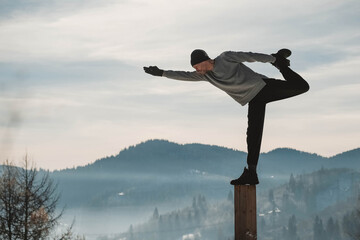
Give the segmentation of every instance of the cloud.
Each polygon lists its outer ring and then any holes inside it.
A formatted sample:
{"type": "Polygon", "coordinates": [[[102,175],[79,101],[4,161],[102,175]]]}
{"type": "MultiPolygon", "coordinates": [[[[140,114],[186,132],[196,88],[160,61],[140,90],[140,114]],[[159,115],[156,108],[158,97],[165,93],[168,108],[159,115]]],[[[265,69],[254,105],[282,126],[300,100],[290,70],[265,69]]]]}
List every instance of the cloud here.
{"type": "Polygon", "coordinates": [[[167,1],[110,1],[103,5],[98,1],[82,1],[76,4],[65,4],[61,1],[41,2],[32,7],[40,10],[32,12],[19,1],[19,11],[28,14],[3,23],[4,27],[0,31],[3,60],[12,61],[42,59],[58,59],[76,61],[83,59],[91,59],[95,60],[114,59],[131,62],[183,63],[179,67],[188,66],[188,56],[191,49],[201,46],[210,49],[211,55],[217,55],[222,51],[231,49],[235,50],[270,51],[282,47],[284,43],[290,47],[302,48],[316,46],[321,51],[328,51],[330,46],[326,44],[329,36],[341,36],[342,40],[352,38],[355,33],[350,32],[354,23],[353,19],[357,15],[356,1],[337,3],[333,1],[307,1],[297,4],[280,1],[271,2],[265,1],[228,1],[220,3],[215,1],[190,1],[185,4],[181,1],[173,1],[170,6],[167,1]],[[48,15],[56,15],[57,17],[50,21],[48,15]],[[338,23],[329,25],[328,20],[338,23]],[[62,11],[53,11],[58,9],[62,11]],[[343,11],[334,11],[338,9],[343,11]]]}
{"type": "MultiPolygon", "coordinates": [[[[234,0],[216,1],[193,0],[187,1],[141,0],[114,1],[86,0],[67,2],[56,0],[43,0],[30,3],[24,0],[10,0],[0,2],[0,90],[1,136],[5,136],[8,120],[12,119],[13,111],[8,107],[17,105],[21,121],[13,135],[13,156],[29,149],[42,167],[55,168],[83,164],[150,138],[164,138],[180,142],[198,142],[222,145],[246,150],[245,137],[247,108],[242,107],[223,92],[204,82],[192,83],[152,77],[143,73],[142,65],[157,65],[165,69],[190,70],[189,55],[194,48],[205,48],[212,58],[226,50],[233,50],[272,53],[285,46],[293,50],[291,61],[293,68],[309,81],[311,88],[307,94],[268,105],[263,152],[282,145],[324,154],[336,153],[357,146],[359,114],[358,108],[359,72],[360,55],[358,26],[359,6],[358,1],[336,1],[330,0],[291,2],[283,0],[269,1],[234,0]]],[[[269,64],[252,63],[247,65],[255,70],[270,77],[282,78],[281,74],[269,64]]]]}

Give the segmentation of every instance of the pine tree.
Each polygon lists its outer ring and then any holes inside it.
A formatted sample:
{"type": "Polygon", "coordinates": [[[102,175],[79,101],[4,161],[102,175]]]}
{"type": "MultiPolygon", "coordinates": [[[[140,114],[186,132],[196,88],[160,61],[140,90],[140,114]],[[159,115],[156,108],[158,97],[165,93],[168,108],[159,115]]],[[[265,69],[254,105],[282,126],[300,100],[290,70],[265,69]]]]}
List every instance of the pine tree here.
{"type": "Polygon", "coordinates": [[[336,240],[341,240],[340,225],[338,221],[339,220],[336,220],[334,226],[333,239],[336,240]]]}
{"type": "Polygon", "coordinates": [[[154,209],[153,216],[152,218],[155,220],[158,220],[159,218],[159,213],[157,207],[154,209]]]}
{"type": "Polygon", "coordinates": [[[273,189],[271,189],[269,190],[268,199],[269,201],[272,205],[273,207],[275,205],[274,196],[274,194],[273,189]]]}
{"type": "Polygon", "coordinates": [[[224,240],[225,238],[222,227],[220,226],[217,230],[217,239],[220,240],[224,240]]]}
{"type": "Polygon", "coordinates": [[[324,237],[324,230],[322,220],[317,216],[316,216],[313,228],[314,238],[314,240],[325,240],[324,237]]]}
{"type": "Polygon", "coordinates": [[[228,194],[227,199],[229,202],[233,202],[234,200],[234,196],[232,191],[230,190],[228,194]]]}
{"type": "Polygon", "coordinates": [[[129,230],[128,229],[129,240],[134,240],[135,238],[134,239],[133,225],[130,225],[129,230]]]}
{"type": "Polygon", "coordinates": [[[265,232],[266,226],[266,222],[264,218],[265,217],[261,217],[261,219],[259,225],[259,229],[261,232],[265,232]]]}
{"type": "Polygon", "coordinates": [[[205,196],[201,195],[200,196],[199,194],[197,203],[199,210],[200,210],[202,215],[205,215],[207,211],[208,208],[207,203],[205,196]]]}
{"type": "Polygon", "coordinates": [[[295,193],[296,189],[296,183],[295,179],[293,175],[293,173],[291,173],[289,181],[289,188],[291,192],[295,193]]]}
{"type": "Polygon", "coordinates": [[[192,207],[194,210],[198,208],[197,207],[196,197],[194,197],[193,196],[192,207]]]}
{"type": "Polygon", "coordinates": [[[326,231],[327,239],[330,240],[339,240],[334,238],[335,224],[332,217],[330,217],[327,222],[326,227],[326,231]]]}
{"type": "Polygon", "coordinates": [[[284,225],[282,228],[282,237],[283,239],[287,239],[288,237],[288,231],[284,225]]]}
{"type": "Polygon", "coordinates": [[[360,223],[360,210],[357,209],[344,215],[342,224],[345,234],[351,238],[349,239],[358,240],[360,239],[360,227],[359,229],[360,223]]]}
{"type": "Polygon", "coordinates": [[[176,213],[175,220],[175,227],[180,228],[181,228],[181,224],[180,220],[179,213],[176,213]]]}
{"type": "Polygon", "coordinates": [[[308,213],[311,213],[315,211],[316,209],[316,201],[313,189],[306,189],[305,191],[304,198],[306,206],[306,209],[308,213]]]}
{"type": "Polygon", "coordinates": [[[297,236],[297,228],[296,224],[297,224],[295,215],[293,215],[289,218],[288,225],[288,239],[291,240],[296,240],[297,236]]]}

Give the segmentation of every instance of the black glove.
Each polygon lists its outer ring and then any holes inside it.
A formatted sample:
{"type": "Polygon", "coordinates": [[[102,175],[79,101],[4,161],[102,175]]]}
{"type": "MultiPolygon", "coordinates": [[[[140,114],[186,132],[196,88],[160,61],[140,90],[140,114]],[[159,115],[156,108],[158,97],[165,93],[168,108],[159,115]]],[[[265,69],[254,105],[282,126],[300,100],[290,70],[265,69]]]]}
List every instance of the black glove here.
{"type": "Polygon", "coordinates": [[[156,66],[148,66],[150,67],[145,67],[143,68],[145,72],[154,76],[162,76],[164,71],[165,70],[160,69],[156,66]]]}

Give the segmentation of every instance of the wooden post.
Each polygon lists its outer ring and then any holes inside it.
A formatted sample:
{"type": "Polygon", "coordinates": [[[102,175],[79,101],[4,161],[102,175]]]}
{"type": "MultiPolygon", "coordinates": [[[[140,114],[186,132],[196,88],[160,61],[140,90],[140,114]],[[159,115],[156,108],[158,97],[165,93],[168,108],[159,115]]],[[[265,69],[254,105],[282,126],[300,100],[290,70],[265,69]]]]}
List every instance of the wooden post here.
{"type": "Polygon", "coordinates": [[[257,235],[256,204],[256,185],[235,185],[234,194],[235,223],[235,240],[252,240],[257,239],[257,235]]]}

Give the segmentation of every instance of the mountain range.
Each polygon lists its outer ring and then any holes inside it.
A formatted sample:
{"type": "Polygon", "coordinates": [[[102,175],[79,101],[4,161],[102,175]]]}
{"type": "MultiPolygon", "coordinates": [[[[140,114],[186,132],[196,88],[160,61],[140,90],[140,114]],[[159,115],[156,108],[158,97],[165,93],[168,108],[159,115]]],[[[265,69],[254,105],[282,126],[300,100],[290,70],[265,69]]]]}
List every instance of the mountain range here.
{"type": "MultiPolygon", "coordinates": [[[[197,169],[201,171],[219,174],[220,173],[228,174],[234,171],[238,173],[242,166],[246,166],[246,153],[241,151],[213,145],[195,144],[179,144],[165,140],[149,140],[120,151],[118,155],[105,157],[85,166],[55,172],[71,172],[75,171],[79,173],[97,171],[105,172],[148,173],[170,174],[179,172],[190,169],[197,169]]],[[[323,157],[313,153],[309,153],[288,148],[278,148],[260,155],[259,168],[260,172],[269,173],[274,172],[275,174],[280,172],[293,173],[300,173],[306,171],[313,171],[323,166],[329,168],[360,168],[360,148],[338,154],[331,157],[323,157]]]]}
{"type": "MultiPolygon", "coordinates": [[[[143,204],[150,204],[157,202],[168,201],[182,197],[190,197],[196,194],[202,194],[211,196],[215,198],[226,195],[231,187],[228,182],[233,178],[238,177],[246,163],[246,153],[241,151],[218,146],[199,144],[179,144],[165,140],[149,140],[122,150],[118,155],[105,157],[85,166],[51,172],[51,176],[59,183],[59,189],[62,193],[62,199],[67,205],[74,206],[86,205],[92,207],[115,206],[143,204]]],[[[360,169],[360,148],[339,154],[329,158],[314,154],[287,148],[279,148],[260,155],[259,165],[260,189],[272,186],[276,183],[280,183],[288,180],[291,173],[296,174],[308,173],[323,168],[341,168],[360,169]]]]}

